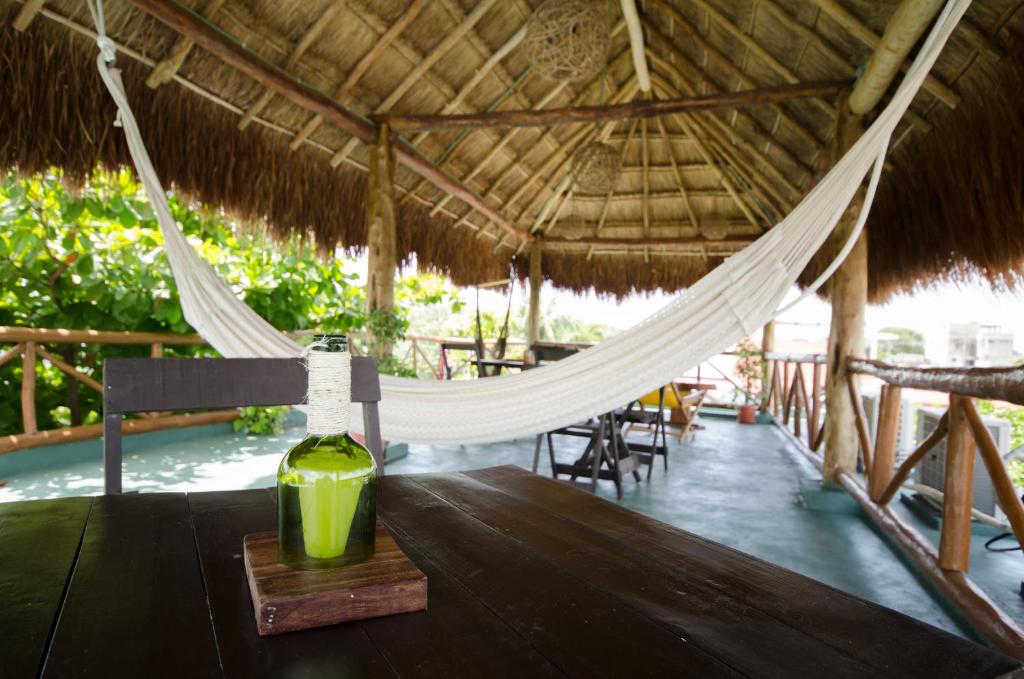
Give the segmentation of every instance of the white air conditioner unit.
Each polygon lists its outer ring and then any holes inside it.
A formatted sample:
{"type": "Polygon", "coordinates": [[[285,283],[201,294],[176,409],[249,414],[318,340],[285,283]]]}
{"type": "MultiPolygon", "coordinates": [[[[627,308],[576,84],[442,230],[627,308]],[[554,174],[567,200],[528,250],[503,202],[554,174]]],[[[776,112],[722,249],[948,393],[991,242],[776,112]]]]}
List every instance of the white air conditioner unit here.
{"type": "MultiPolygon", "coordinates": [[[[901,399],[896,448],[896,464],[900,462],[912,453],[916,446],[916,424],[917,404],[908,399],[901,399]]],[[[867,422],[869,434],[872,446],[876,444],[880,394],[863,394],[861,398],[867,422]]]]}
{"type": "MultiPolygon", "coordinates": [[[[997,516],[997,507],[995,490],[986,468],[980,456],[976,453],[973,476],[973,508],[991,516],[997,516]]],[[[917,467],[917,482],[944,492],[944,476],[946,452],[946,440],[942,439],[925,457],[917,467]]],[[[1010,450],[1011,430],[1011,423],[1003,419],[992,417],[983,417],[982,421],[993,437],[1001,456],[1005,456],[1010,450]]],[[[917,431],[917,439],[920,443],[934,430],[945,411],[932,408],[920,408],[917,431]]]]}

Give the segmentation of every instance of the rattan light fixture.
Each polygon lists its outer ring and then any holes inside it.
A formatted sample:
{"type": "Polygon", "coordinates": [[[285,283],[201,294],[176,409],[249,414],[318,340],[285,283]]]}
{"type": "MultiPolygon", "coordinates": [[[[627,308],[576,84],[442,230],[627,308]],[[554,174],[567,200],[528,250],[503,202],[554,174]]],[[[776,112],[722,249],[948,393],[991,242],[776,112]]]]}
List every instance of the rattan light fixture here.
{"type": "Polygon", "coordinates": [[[612,190],[620,172],[621,166],[621,157],[613,147],[600,141],[594,141],[585,145],[574,155],[571,167],[571,174],[576,190],[581,193],[588,194],[604,194],[612,190]]]}
{"type": "Polygon", "coordinates": [[[709,215],[701,219],[699,229],[701,236],[707,240],[716,241],[723,240],[728,235],[729,227],[725,220],[721,217],[716,215],[709,215]]]}
{"type": "Polygon", "coordinates": [[[577,80],[594,76],[600,71],[605,61],[610,35],[608,17],[603,3],[596,0],[546,0],[533,14],[529,20],[524,44],[534,69],[547,77],[557,80],[577,80]]]}

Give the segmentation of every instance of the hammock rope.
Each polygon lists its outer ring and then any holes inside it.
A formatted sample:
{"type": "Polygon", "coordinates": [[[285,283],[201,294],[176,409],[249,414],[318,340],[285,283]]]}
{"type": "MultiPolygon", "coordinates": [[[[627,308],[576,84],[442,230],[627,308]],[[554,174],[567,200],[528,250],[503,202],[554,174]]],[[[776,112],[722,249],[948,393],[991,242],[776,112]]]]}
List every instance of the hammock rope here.
{"type": "MultiPolygon", "coordinates": [[[[655,389],[749,335],[782,312],[815,292],[843,262],[863,230],[882,170],[889,139],[971,0],[949,0],[889,104],[843,157],[780,223],[730,258],[644,322],[596,346],[549,366],[517,374],[466,381],[432,381],[382,376],[381,424],[383,437],[395,441],[431,443],[480,443],[504,440],[550,430],[620,406],[655,389]],[[835,228],[870,170],[870,180],[864,203],[853,231],[833,263],[796,301],[780,310],[779,305],[815,252],[835,228]]],[[[126,136],[131,156],[158,220],[178,288],[185,318],[223,357],[297,357],[302,349],[242,302],[208,264],[199,257],[171,216],[165,193],[150,160],[114,62],[114,45],[105,35],[101,0],[88,0],[99,35],[98,69],[118,107],[118,120],[126,136]]],[[[361,412],[353,407],[352,430],[361,430],[361,412]]]]}

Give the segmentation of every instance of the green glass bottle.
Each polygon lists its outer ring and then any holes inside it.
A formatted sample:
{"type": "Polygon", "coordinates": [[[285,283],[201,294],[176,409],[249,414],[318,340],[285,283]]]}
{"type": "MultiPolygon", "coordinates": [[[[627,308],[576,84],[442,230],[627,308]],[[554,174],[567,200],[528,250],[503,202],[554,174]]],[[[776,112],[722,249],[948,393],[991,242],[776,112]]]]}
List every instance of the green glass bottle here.
{"type": "Polygon", "coordinates": [[[377,468],[371,453],[347,433],[347,415],[350,395],[338,387],[340,381],[348,391],[348,380],[341,379],[339,371],[346,370],[349,357],[346,336],[316,336],[308,357],[310,386],[307,436],[285,455],[278,469],[279,560],[292,568],[311,570],[334,568],[364,561],[374,554],[376,520],[377,468]]]}

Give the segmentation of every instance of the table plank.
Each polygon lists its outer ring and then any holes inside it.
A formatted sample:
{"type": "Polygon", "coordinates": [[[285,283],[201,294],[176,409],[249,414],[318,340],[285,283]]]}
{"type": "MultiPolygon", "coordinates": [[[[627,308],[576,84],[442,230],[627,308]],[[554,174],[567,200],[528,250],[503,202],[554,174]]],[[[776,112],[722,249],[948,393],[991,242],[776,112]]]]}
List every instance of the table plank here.
{"type": "Polygon", "coordinates": [[[103,496],[95,498],[43,672],[43,677],[221,677],[221,671],[184,494],[158,494],[103,496]]]}
{"type": "Polygon", "coordinates": [[[246,585],[240,563],[219,564],[224,554],[238,554],[243,534],[272,527],[276,521],[276,506],[271,492],[247,491],[240,493],[194,494],[190,496],[212,605],[227,676],[285,676],[307,665],[315,668],[309,676],[337,676],[338,670],[359,668],[355,662],[371,664],[373,673],[388,666],[385,675],[428,677],[534,677],[544,679],[564,676],[499,618],[432,564],[402,536],[395,536],[404,551],[428,577],[428,613],[399,615],[260,639],[256,637],[246,585]],[[386,666],[363,656],[372,648],[386,661],[386,666]],[[239,606],[245,615],[233,614],[239,606]]]}
{"type": "Polygon", "coordinates": [[[893,674],[905,677],[938,677],[942,676],[993,677],[1020,668],[1020,663],[998,652],[772,564],[605,501],[509,466],[466,472],[469,477],[570,520],[614,538],[650,559],[670,564],[679,571],[699,574],[727,595],[788,624],[842,652],[876,668],[877,675],[893,674]]]}
{"type": "MultiPolygon", "coordinates": [[[[739,676],[734,670],[691,643],[623,605],[621,601],[582,580],[563,572],[557,565],[534,556],[515,541],[487,526],[416,483],[411,477],[388,476],[382,485],[383,520],[398,535],[403,536],[425,554],[431,566],[444,571],[528,640],[533,647],[570,676],[591,677],[654,676],[739,676]]],[[[428,562],[416,561],[422,567],[428,562]]]]}
{"type": "Polygon", "coordinates": [[[91,497],[0,503],[0,600],[3,604],[0,620],[0,637],[4,650],[2,662],[3,672],[10,677],[34,676],[39,672],[48,642],[81,541],[92,502],[91,497]]]}
{"type": "MultiPolygon", "coordinates": [[[[709,585],[702,573],[693,573],[636,551],[632,544],[609,537],[584,524],[573,522],[462,474],[441,474],[410,477],[416,482],[493,529],[519,542],[517,549],[530,552],[619,599],[619,604],[647,617],[746,674],[770,677],[814,676],[859,677],[873,674],[872,668],[755,609],[709,585]]],[[[582,494],[588,504],[596,501],[592,495],[582,494]]]]}
{"type": "Polygon", "coordinates": [[[243,537],[247,534],[276,529],[276,506],[267,488],[257,490],[195,493],[188,496],[202,570],[225,677],[251,678],[268,676],[325,677],[348,676],[371,677],[394,677],[394,673],[357,624],[334,626],[262,638],[258,636],[242,557],[243,537]]]}

